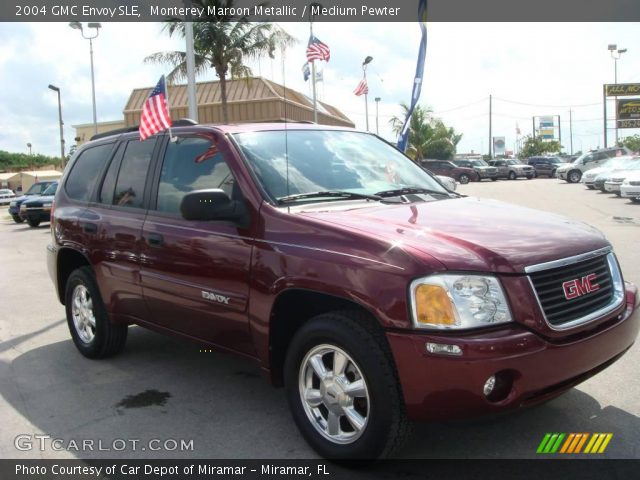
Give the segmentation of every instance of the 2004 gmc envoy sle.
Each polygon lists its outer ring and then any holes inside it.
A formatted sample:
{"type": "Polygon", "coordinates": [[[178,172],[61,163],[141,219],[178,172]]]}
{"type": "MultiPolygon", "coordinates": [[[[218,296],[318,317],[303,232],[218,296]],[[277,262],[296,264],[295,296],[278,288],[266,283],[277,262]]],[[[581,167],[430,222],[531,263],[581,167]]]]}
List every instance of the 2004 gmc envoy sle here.
{"type": "Polygon", "coordinates": [[[128,325],[136,324],[255,359],[274,385],[284,385],[293,416],[305,439],[323,456],[334,458],[378,458],[398,448],[411,420],[454,418],[494,413],[539,403],[563,392],[615,362],[634,343],[640,323],[637,288],[625,282],[609,242],[594,228],[570,219],[489,200],[467,197],[446,190],[438,181],[390,145],[369,133],[307,124],[256,124],[231,126],[182,125],[173,129],[174,138],[160,134],[140,143],[137,132],[102,134],[78,150],[65,172],[55,198],[48,266],[66,312],[73,341],[83,355],[94,359],[115,354],[124,347],[128,325]]]}

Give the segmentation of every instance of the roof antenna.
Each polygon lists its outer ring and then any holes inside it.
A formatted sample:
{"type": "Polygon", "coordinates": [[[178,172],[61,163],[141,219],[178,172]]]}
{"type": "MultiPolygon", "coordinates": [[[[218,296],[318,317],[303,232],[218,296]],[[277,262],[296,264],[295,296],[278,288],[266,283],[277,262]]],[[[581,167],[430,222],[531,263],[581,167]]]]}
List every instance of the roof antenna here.
{"type": "MultiPolygon", "coordinates": [[[[282,75],[283,88],[284,114],[285,150],[286,174],[286,197],[290,196],[289,169],[288,144],[288,117],[287,113],[286,80],[285,57],[286,46],[282,44],[281,51],[282,75]]],[[[288,213],[290,213],[290,206],[287,206],[288,213]]]]}

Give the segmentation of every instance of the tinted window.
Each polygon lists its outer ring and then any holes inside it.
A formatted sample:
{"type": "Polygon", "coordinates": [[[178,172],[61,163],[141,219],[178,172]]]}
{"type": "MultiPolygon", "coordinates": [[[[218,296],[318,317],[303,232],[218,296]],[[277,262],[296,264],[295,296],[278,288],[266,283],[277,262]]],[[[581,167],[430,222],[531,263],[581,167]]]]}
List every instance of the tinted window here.
{"type": "Polygon", "coordinates": [[[110,152],[112,148],[112,144],[106,144],[86,149],[82,152],[75,162],[64,187],[69,197],[76,200],[84,201],[88,201],[101,171],[108,158],[110,152]]]}
{"type": "Polygon", "coordinates": [[[99,203],[111,204],[113,203],[115,186],[120,164],[119,160],[121,153],[126,144],[122,143],[118,146],[117,154],[113,157],[103,181],[98,199],[99,203]]]}
{"type": "Polygon", "coordinates": [[[50,183],[45,182],[41,182],[39,183],[33,184],[29,189],[26,194],[28,195],[33,194],[42,194],[50,185],[50,183]]]}
{"type": "Polygon", "coordinates": [[[143,200],[145,183],[155,144],[155,139],[142,142],[134,140],[128,142],[121,164],[116,186],[113,204],[115,205],[139,208],[143,207],[143,200]]]}
{"type": "Polygon", "coordinates": [[[231,199],[235,181],[225,160],[215,144],[209,138],[197,137],[182,137],[176,142],[172,142],[168,145],[163,163],[158,190],[157,210],[172,213],[179,213],[181,201],[185,194],[195,190],[218,188],[223,190],[231,199]]]}

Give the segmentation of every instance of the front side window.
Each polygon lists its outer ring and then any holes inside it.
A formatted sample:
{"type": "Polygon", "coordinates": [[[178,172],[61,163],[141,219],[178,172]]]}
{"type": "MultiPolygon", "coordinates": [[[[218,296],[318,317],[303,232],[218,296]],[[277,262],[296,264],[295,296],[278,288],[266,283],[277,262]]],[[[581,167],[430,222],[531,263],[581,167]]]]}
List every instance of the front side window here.
{"type": "Polygon", "coordinates": [[[114,205],[136,208],[143,208],[144,189],[147,175],[152,156],[153,150],[155,146],[155,139],[150,139],[143,142],[136,140],[132,140],[128,142],[122,160],[116,184],[113,202],[114,205]]]}
{"type": "Polygon", "coordinates": [[[99,175],[101,172],[107,160],[112,149],[113,144],[105,144],[84,149],[75,161],[65,185],[65,190],[70,198],[81,201],[88,201],[92,193],[99,175]]]}
{"type": "Polygon", "coordinates": [[[290,195],[332,191],[369,195],[405,188],[418,188],[447,193],[439,183],[423,169],[391,146],[372,135],[359,132],[331,130],[279,130],[239,133],[233,136],[265,189],[271,197],[277,200],[290,195]]]}
{"type": "Polygon", "coordinates": [[[185,194],[195,190],[208,189],[222,189],[231,199],[234,195],[234,188],[235,180],[222,154],[219,150],[215,141],[208,137],[192,136],[178,137],[177,142],[170,142],[166,151],[161,171],[156,210],[171,213],[179,213],[182,200],[185,194]]]}

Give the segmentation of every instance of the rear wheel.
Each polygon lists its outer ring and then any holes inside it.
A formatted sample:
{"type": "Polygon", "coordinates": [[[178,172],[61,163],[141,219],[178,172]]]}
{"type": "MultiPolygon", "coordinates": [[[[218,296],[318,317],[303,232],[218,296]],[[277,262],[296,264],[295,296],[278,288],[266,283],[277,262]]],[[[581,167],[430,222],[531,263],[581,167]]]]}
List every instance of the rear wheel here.
{"type": "Polygon", "coordinates": [[[592,185],[586,185],[587,188],[591,190],[593,190],[596,188],[592,185]]]}
{"type": "Polygon", "coordinates": [[[39,226],[41,222],[40,221],[40,220],[35,219],[27,218],[27,222],[30,227],[35,228],[39,226]]]}
{"type": "Polygon", "coordinates": [[[516,180],[517,178],[517,176],[515,172],[514,171],[510,171],[508,176],[509,180],[516,180]]]}
{"type": "Polygon", "coordinates": [[[123,349],[127,339],[128,326],[111,323],[97,287],[93,273],[89,267],[82,267],[74,271],[70,276],[66,284],[65,299],[66,313],[68,325],[74,344],[83,355],[89,358],[100,358],[114,355],[123,349]]]}
{"type": "Polygon", "coordinates": [[[491,179],[492,181],[496,181],[499,179],[496,177],[492,177],[491,179]]]}
{"type": "Polygon", "coordinates": [[[400,447],[409,430],[409,424],[404,411],[404,403],[395,371],[393,358],[383,333],[369,323],[369,318],[360,312],[345,311],[322,314],[308,321],[295,335],[288,350],[285,365],[285,384],[287,396],[295,422],[308,443],[323,457],[334,459],[374,459],[387,456],[400,447]]]}
{"type": "Polygon", "coordinates": [[[18,215],[12,214],[12,218],[15,223],[22,223],[24,220],[18,215]]]}
{"type": "Polygon", "coordinates": [[[461,174],[459,177],[459,182],[462,184],[468,184],[470,180],[469,176],[466,174],[461,174]]]}
{"type": "Polygon", "coordinates": [[[570,183],[577,183],[581,180],[582,172],[579,170],[571,170],[567,175],[567,182],[570,183]]]}

